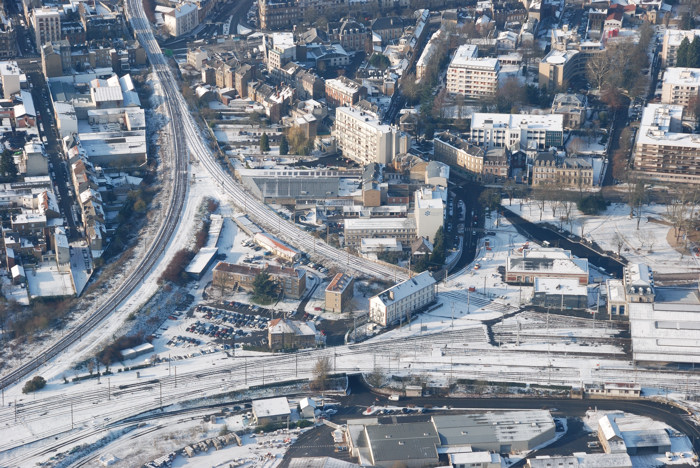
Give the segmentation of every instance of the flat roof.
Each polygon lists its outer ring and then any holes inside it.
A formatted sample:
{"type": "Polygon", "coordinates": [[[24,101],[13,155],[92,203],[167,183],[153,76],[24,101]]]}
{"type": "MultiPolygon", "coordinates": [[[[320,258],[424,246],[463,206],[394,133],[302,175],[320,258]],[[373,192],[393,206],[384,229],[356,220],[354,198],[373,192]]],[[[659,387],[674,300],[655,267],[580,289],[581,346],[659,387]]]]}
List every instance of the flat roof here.
{"type": "Polygon", "coordinates": [[[694,86],[700,85],[700,69],[696,68],[674,67],[669,67],[664,73],[663,80],[664,84],[679,85],[687,86],[696,85],[694,86]]]}
{"type": "Polygon", "coordinates": [[[273,398],[261,400],[253,400],[252,405],[252,409],[257,418],[264,417],[284,416],[290,414],[291,412],[288,401],[286,397],[276,397],[278,398],[273,398]]]}
{"type": "Polygon", "coordinates": [[[563,127],[563,115],[559,114],[511,114],[489,113],[474,113],[472,116],[472,130],[482,128],[487,126],[509,128],[513,129],[518,128],[542,129],[554,131],[562,131],[563,127]]]}
{"type": "Polygon", "coordinates": [[[579,285],[578,279],[568,278],[535,278],[534,287],[535,292],[544,292],[545,294],[568,295],[587,296],[588,292],[587,286],[579,285]]]}
{"type": "Polygon", "coordinates": [[[434,459],[436,463],[438,459],[437,445],[441,442],[433,424],[426,422],[421,423],[405,423],[381,425],[372,425],[364,426],[374,463],[385,460],[415,460],[434,459]]]}
{"type": "Polygon", "coordinates": [[[381,229],[385,230],[394,229],[408,229],[415,228],[415,220],[412,218],[372,218],[368,219],[354,218],[346,218],[344,221],[344,228],[346,231],[351,230],[374,230],[381,229]]]}
{"type": "Polygon", "coordinates": [[[637,136],[636,145],[642,145],[679,146],[700,149],[700,135],[696,134],[680,133],[683,114],[683,106],[666,104],[648,104],[644,109],[637,136]]]}

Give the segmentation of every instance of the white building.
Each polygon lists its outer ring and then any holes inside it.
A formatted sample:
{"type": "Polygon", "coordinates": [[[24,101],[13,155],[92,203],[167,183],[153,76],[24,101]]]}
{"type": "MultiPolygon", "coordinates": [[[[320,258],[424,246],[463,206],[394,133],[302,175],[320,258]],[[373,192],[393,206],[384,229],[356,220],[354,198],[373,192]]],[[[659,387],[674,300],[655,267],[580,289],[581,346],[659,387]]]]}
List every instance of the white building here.
{"type": "Polygon", "coordinates": [[[263,43],[267,60],[267,64],[268,70],[280,69],[289,62],[296,60],[296,48],[293,32],[277,32],[268,35],[263,43]]]}
{"type": "Polygon", "coordinates": [[[544,114],[540,115],[524,114],[473,113],[470,134],[471,141],[474,145],[483,146],[489,149],[496,147],[505,147],[513,150],[526,149],[536,149],[543,150],[563,145],[563,114],[544,114]]]}
{"type": "Polygon", "coordinates": [[[270,423],[286,422],[291,415],[291,412],[288,401],[286,397],[279,397],[260,400],[252,400],[252,411],[255,423],[260,426],[270,423]]]}
{"type": "Polygon", "coordinates": [[[687,106],[700,95],[700,69],[696,68],[683,68],[671,67],[664,72],[662,89],[661,102],[665,104],[670,104],[687,106]]]}
{"type": "Polygon", "coordinates": [[[670,363],[700,363],[700,291],[696,288],[667,287],[667,288],[658,287],[654,291],[655,295],[654,302],[635,302],[631,301],[627,304],[629,317],[633,356],[634,361],[670,363]]]}
{"type": "Polygon", "coordinates": [[[36,46],[39,50],[45,44],[53,41],[57,41],[61,39],[61,27],[60,14],[58,8],[48,7],[36,8],[32,11],[31,20],[35,35],[36,46]]]}
{"type": "Polygon", "coordinates": [[[196,70],[201,71],[208,59],[208,55],[207,51],[202,49],[199,47],[195,49],[188,50],[187,54],[187,58],[188,64],[196,70]]]}
{"type": "Polygon", "coordinates": [[[687,38],[691,43],[696,36],[700,36],[700,29],[688,30],[678,30],[666,29],[663,40],[661,54],[662,66],[669,67],[676,66],[677,50],[684,38],[687,38]]]}
{"type": "Polygon", "coordinates": [[[22,80],[27,78],[26,77],[18,66],[16,62],[12,61],[13,62],[0,62],[0,76],[3,92],[3,97],[6,99],[10,99],[12,95],[20,92],[22,80]]]}
{"type": "Polygon", "coordinates": [[[433,302],[436,298],[436,282],[431,273],[427,271],[394,286],[369,299],[369,320],[385,327],[397,323],[401,320],[409,320],[413,313],[433,302]]]}
{"type": "Polygon", "coordinates": [[[421,80],[424,76],[430,61],[437,51],[441,39],[442,29],[438,29],[431,37],[425,47],[416,64],[416,78],[421,80]]]}
{"type": "Polygon", "coordinates": [[[475,98],[494,96],[497,90],[500,70],[500,63],[497,58],[477,58],[478,49],[476,45],[467,44],[459,47],[448,68],[446,90],[452,94],[460,94],[468,97],[475,98]]]}
{"type": "Polygon", "coordinates": [[[445,210],[443,200],[436,191],[427,189],[423,190],[417,190],[414,195],[414,215],[416,222],[416,236],[428,238],[431,243],[434,243],[436,234],[439,228],[443,226],[445,217],[445,210]]]}
{"type": "Polygon", "coordinates": [[[176,37],[186,34],[193,30],[199,24],[198,9],[196,4],[187,2],[177,6],[170,11],[163,15],[164,17],[165,28],[171,36],[176,37]]]}
{"type": "Polygon", "coordinates": [[[262,247],[276,256],[291,262],[297,261],[301,256],[300,252],[284,243],[272,235],[265,233],[258,233],[253,238],[254,242],[262,247]]]}
{"type": "Polygon", "coordinates": [[[364,165],[372,163],[389,164],[398,153],[402,152],[400,133],[396,127],[383,124],[375,117],[365,112],[347,107],[337,107],[336,112],[336,118],[333,133],[337,141],[338,148],[342,151],[343,156],[364,165]]]}

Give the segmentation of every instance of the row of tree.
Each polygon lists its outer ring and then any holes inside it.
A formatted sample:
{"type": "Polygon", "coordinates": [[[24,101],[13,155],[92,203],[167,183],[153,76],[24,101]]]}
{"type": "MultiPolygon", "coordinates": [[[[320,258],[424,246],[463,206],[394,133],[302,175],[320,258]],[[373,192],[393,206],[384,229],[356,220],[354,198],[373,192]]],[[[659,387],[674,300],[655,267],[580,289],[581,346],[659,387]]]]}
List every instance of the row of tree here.
{"type": "Polygon", "coordinates": [[[678,48],[676,58],[676,67],[700,68],[700,37],[695,36],[691,43],[686,36],[682,41],[678,48]]]}

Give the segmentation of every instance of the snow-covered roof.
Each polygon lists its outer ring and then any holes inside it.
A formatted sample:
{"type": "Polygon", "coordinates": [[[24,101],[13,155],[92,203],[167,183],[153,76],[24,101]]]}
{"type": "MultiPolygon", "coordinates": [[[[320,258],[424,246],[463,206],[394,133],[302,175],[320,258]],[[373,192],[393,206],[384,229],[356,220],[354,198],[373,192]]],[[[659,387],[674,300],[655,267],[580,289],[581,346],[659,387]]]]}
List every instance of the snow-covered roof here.
{"type": "Polygon", "coordinates": [[[610,441],[617,437],[621,439],[621,434],[615,421],[615,417],[618,415],[610,414],[604,416],[600,419],[598,423],[601,430],[604,438],[608,441],[610,441]]]}
{"type": "Polygon", "coordinates": [[[637,145],[644,145],[679,146],[700,149],[700,135],[683,133],[681,126],[684,109],[682,105],[658,104],[648,104],[644,110],[637,135],[637,145]]]}
{"type": "Polygon", "coordinates": [[[291,412],[288,401],[286,397],[279,397],[277,398],[273,398],[261,400],[254,400],[252,403],[252,410],[257,418],[266,417],[284,416],[291,414],[291,412]]]}
{"type": "Polygon", "coordinates": [[[588,287],[584,285],[580,285],[578,279],[570,278],[535,278],[534,287],[535,292],[544,292],[545,294],[568,295],[586,296],[588,293],[588,287]]]}
{"type": "Polygon", "coordinates": [[[430,287],[434,287],[436,282],[431,273],[426,271],[381,292],[372,298],[380,301],[386,306],[404,299],[418,292],[430,287]]]}

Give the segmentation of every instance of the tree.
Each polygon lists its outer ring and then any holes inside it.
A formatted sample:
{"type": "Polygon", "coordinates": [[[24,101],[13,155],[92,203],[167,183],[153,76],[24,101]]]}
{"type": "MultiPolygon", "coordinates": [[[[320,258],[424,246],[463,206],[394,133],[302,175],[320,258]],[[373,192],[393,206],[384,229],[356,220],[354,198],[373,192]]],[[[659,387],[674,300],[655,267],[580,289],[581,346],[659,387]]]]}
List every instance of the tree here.
{"type": "Polygon", "coordinates": [[[8,150],[4,150],[2,154],[0,161],[0,170],[3,176],[8,179],[12,181],[16,180],[18,172],[17,166],[16,166],[12,152],[8,150]]]}
{"type": "Polygon", "coordinates": [[[676,67],[687,67],[688,61],[688,56],[690,49],[690,42],[687,37],[684,37],[679,46],[677,50],[676,57],[676,67]]]}
{"type": "Polygon", "coordinates": [[[498,208],[501,203],[501,198],[500,191],[495,189],[485,189],[479,196],[478,201],[486,210],[491,211],[498,209],[498,208]]]}
{"type": "Polygon", "coordinates": [[[620,257],[622,248],[625,244],[625,241],[623,237],[617,232],[615,232],[615,233],[612,240],[617,250],[617,256],[620,257]]]}
{"type": "Polygon", "coordinates": [[[47,381],[43,377],[39,376],[34,376],[31,380],[27,381],[23,387],[22,392],[25,394],[37,391],[45,387],[47,381]]]}
{"type": "Polygon", "coordinates": [[[288,143],[291,148],[293,154],[300,155],[304,155],[308,153],[308,140],[302,128],[298,127],[293,127],[288,130],[287,139],[288,137],[288,143]]]}
{"type": "Polygon", "coordinates": [[[686,59],[687,65],[685,66],[692,68],[700,68],[700,37],[695,36],[688,49],[686,59]]]}
{"type": "Polygon", "coordinates": [[[268,304],[274,301],[278,295],[278,290],[276,282],[272,280],[270,276],[265,270],[257,274],[253,282],[253,300],[259,303],[268,304]]]}
{"type": "Polygon", "coordinates": [[[684,12],[681,16],[680,25],[679,23],[679,28],[683,30],[690,30],[694,29],[695,23],[693,16],[688,12],[684,12]]]}
{"type": "Polygon", "coordinates": [[[327,386],[329,375],[332,370],[332,365],[331,360],[329,356],[320,356],[316,362],[313,369],[313,373],[314,379],[311,384],[312,388],[322,391],[325,391],[327,386]]]}
{"type": "Polygon", "coordinates": [[[608,55],[604,52],[596,53],[587,61],[586,68],[586,74],[588,79],[596,89],[602,89],[606,83],[610,74],[613,65],[608,55]]]}
{"type": "Polygon", "coordinates": [[[602,195],[598,194],[594,194],[581,198],[577,203],[577,207],[583,214],[590,215],[594,215],[605,210],[606,206],[606,202],[602,195]]]}
{"type": "Polygon", "coordinates": [[[442,266],[445,261],[445,247],[444,230],[443,226],[440,226],[437,231],[434,238],[433,249],[430,260],[430,264],[437,266],[442,266]]]}
{"type": "Polygon", "coordinates": [[[269,138],[268,136],[264,131],[261,137],[259,145],[260,147],[261,152],[264,153],[268,152],[270,149],[269,142],[269,138]]]}
{"type": "Polygon", "coordinates": [[[287,155],[289,151],[289,145],[287,139],[285,135],[282,135],[281,137],[279,149],[279,154],[282,155],[287,155]]]}
{"type": "Polygon", "coordinates": [[[390,62],[388,58],[384,55],[380,53],[374,53],[369,60],[369,64],[376,68],[381,69],[379,70],[384,70],[390,66],[390,62]]]}

